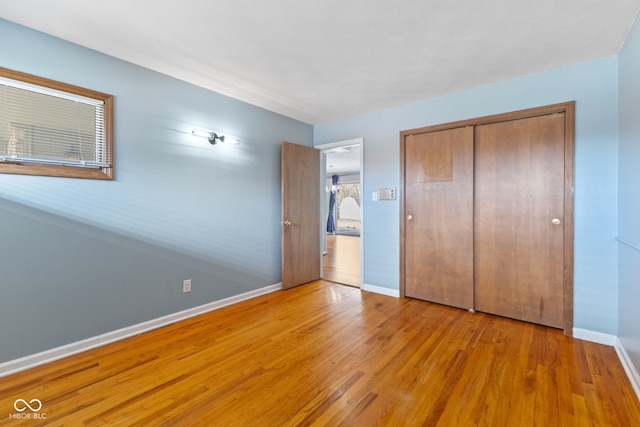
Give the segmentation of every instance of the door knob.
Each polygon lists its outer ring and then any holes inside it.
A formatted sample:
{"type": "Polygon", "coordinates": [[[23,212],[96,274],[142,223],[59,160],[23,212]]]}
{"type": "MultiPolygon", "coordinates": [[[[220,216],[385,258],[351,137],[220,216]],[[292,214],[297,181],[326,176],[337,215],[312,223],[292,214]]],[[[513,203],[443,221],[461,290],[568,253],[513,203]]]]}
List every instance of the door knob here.
{"type": "Polygon", "coordinates": [[[287,227],[291,226],[291,222],[288,220],[284,220],[280,223],[284,226],[288,226],[287,227]]]}
{"type": "Polygon", "coordinates": [[[561,222],[559,218],[553,218],[551,222],[552,222],[553,225],[559,225],[561,222]]]}
{"type": "Polygon", "coordinates": [[[409,221],[411,221],[413,218],[413,216],[411,215],[407,215],[406,219],[409,221]]]}

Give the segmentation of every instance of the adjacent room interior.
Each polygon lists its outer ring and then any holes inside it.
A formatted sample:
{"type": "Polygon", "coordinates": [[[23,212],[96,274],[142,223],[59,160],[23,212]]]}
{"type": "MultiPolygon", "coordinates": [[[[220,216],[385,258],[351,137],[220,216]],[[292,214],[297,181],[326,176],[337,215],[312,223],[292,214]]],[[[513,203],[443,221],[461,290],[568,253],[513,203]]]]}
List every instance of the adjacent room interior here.
{"type": "Polygon", "coordinates": [[[323,254],[323,279],[351,286],[360,287],[361,279],[361,255],[362,205],[361,174],[361,149],[360,144],[342,146],[324,150],[326,168],[326,183],[325,190],[327,195],[325,216],[327,225],[326,230],[326,249],[323,254]]]}

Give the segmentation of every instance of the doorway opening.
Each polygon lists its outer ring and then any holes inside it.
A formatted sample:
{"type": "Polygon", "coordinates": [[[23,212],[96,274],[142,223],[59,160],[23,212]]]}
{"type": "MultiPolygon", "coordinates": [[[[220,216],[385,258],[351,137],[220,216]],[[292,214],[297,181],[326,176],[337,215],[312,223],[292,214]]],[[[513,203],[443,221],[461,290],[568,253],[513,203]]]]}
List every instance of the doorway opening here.
{"type": "Polygon", "coordinates": [[[323,279],[360,288],[362,284],[363,210],[362,188],[363,138],[349,140],[316,146],[322,153],[322,168],[324,175],[324,187],[321,191],[324,196],[321,204],[323,223],[322,232],[323,249],[321,262],[323,279]]]}

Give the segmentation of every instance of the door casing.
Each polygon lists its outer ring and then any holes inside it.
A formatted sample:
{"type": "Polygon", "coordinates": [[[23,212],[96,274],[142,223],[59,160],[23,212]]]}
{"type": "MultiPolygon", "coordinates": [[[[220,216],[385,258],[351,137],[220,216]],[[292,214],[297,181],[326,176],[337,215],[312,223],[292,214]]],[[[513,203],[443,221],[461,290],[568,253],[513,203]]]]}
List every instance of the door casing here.
{"type": "MultiPolygon", "coordinates": [[[[362,290],[364,283],[364,237],[365,233],[364,208],[365,193],[364,188],[364,137],[317,145],[314,148],[322,151],[342,147],[356,145],[360,145],[360,177],[361,193],[360,216],[361,220],[360,241],[360,282],[359,286],[362,290]]],[[[326,232],[326,223],[322,222],[320,229],[321,236],[325,236],[326,232]]],[[[320,190],[320,197],[324,199],[324,180],[320,190]]],[[[323,177],[326,171],[322,169],[323,177]]],[[[322,255],[321,257],[321,272],[322,270],[322,255]]],[[[324,215],[324,208],[323,210],[323,217],[324,215]]]]}

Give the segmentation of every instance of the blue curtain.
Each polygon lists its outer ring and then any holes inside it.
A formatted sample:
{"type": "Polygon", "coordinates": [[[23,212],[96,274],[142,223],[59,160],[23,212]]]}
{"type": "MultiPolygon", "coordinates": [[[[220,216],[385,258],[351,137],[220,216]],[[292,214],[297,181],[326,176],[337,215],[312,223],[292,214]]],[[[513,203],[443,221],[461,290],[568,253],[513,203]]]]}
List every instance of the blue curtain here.
{"type": "Polygon", "coordinates": [[[334,215],[336,199],[337,187],[339,176],[334,174],[332,177],[332,184],[330,197],[329,204],[327,224],[327,233],[336,233],[336,226],[335,215],[334,215]]]}

